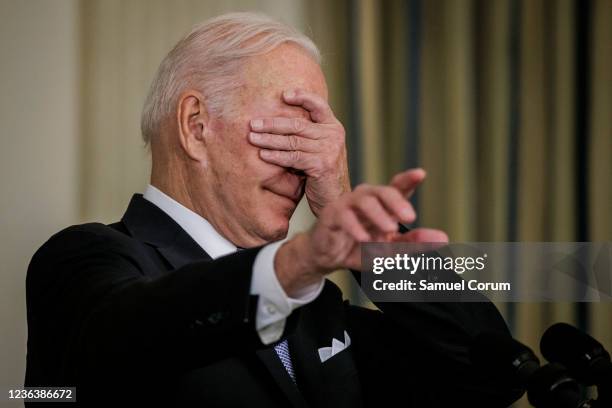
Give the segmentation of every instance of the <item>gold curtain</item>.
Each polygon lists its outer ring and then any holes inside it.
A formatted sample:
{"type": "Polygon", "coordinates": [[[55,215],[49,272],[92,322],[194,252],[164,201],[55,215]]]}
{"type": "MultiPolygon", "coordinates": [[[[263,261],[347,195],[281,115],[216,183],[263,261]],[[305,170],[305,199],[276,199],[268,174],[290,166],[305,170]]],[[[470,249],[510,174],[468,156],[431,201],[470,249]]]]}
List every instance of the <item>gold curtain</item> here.
{"type": "MultiPolygon", "coordinates": [[[[612,146],[612,1],[590,0],[583,45],[577,44],[579,8],[585,4],[570,0],[499,0],[493,1],[459,0],[402,1],[398,0],[345,0],[336,2],[314,1],[310,3],[310,21],[323,54],[339,55],[345,61],[329,60],[325,71],[345,74],[344,80],[330,85],[332,101],[347,127],[349,148],[359,181],[382,182],[413,161],[405,158],[412,155],[429,175],[418,196],[419,224],[447,230],[452,241],[610,241],[612,237],[612,167],[610,157],[612,146]],[[576,70],[583,66],[588,89],[581,88],[576,70]],[[578,119],[589,125],[580,129],[578,119]],[[581,160],[576,151],[587,152],[581,160]],[[416,115],[411,114],[410,106],[416,106],[416,115]],[[590,52],[577,54],[586,46],[590,52]]],[[[548,325],[558,321],[581,324],[608,347],[612,348],[611,304],[539,303],[499,304],[517,338],[537,350],[539,338],[548,325]]]]}
{"type": "MultiPolygon", "coordinates": [[[[591,34],[592,38],[591,77],[591,110],[590,115],[591,135],[591,142],[588,147],[591,160],[589,170],[589,196],[590,200],[589,213],[589,224],[591,235],[590,239],[597,241],[612,241],[612,89],[612,24],[612,1],[598,0],[593,4],[593,17],[591,34]]],[[[612,344],[612,321],[611,317],[612,305],[608,304],[593,304],[589,322],[593,334],[596,338],[604,340],[603,344],[608,346],[609,351],[612,344]]]]}

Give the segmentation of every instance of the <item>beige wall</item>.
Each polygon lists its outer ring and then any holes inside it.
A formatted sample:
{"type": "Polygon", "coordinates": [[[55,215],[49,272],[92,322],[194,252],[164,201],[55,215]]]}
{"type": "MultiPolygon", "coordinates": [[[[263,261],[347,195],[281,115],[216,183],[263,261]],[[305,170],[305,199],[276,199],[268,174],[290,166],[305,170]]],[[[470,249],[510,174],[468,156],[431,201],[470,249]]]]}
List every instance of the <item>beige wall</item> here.
{"type": "MultiPolygon", "coordinates": [[[[0,232],[0,277],[0,339],[0,387],[22,386],[24,376],[26,341],[24,280],[28,262],[33,253],[50,235],[64,226],[78,221],[78,66],[79,60],[78,37],[78,10],[74,1],[0,1],[0,232]]],[[[0,405],[8,404],[2,394],[0,405]]]]}

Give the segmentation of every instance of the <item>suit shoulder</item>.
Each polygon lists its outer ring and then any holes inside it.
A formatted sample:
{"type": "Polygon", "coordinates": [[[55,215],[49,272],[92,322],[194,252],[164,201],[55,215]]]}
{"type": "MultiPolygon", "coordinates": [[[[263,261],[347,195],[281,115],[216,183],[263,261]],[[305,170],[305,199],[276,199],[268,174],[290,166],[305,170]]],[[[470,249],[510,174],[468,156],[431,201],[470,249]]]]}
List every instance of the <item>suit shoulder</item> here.
{"type": "Polygon", "coordinates": [[[86,223],[68,227],[51,236],[38,250],[32,258],[32,262],[39,258],[64,253],[69,253],[77,251],[82,252],[86,252],[89,250],[99,250],[112,247],[119,248],[129,245],[130,237],[108,226],[101,223],[86,223]]]}
{"type": "Polygon", "coordinates": [[[111,265],[124,267],[130,264],[138,244],[134,239],[106,225],[99,223],[88,223],[68,227],[51,236],[35,253],[31,259],[27,269],[26,278],[26,292],[31,295],[34,288],[47,287],[55,278],[73,276],[76,272],[81,272],[97,265],[111,265]]]}
{"type": "Polygon", "coordinates": [[[77,240],[83,239],[88,240],[122,240],[128,238],[127,236],[111,226],[100,223],[86,223],[69,226],[55,234],[46,242],[78,239],[77,240]]]}

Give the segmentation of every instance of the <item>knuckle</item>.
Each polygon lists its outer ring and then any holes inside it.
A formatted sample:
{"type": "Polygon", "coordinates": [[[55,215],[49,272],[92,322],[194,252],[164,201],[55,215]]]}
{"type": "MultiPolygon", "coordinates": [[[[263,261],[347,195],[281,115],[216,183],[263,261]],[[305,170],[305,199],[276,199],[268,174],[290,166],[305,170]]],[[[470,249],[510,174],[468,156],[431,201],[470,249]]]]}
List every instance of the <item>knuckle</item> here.
{"type": "Polygon", "coordinates": [[[297,133],[301,132],[305,127],[306,126],[304,121],[300,118],[296,118],[292,119],[292,124],[293,130],[297,133]]]}
{"type": "Polygon", "coordinates": [[[357,204],[358,207],[362,209],[371,209],[375,207],[377,203],[376,199],[374,197],[370,196],[365,196],[367,197],[362,198],[357,204]]]}
{"type": "Polygon", "coordinates": [[[298,137],[297,137],[294,135],[289,135],[288,138],[289,149],[294,151],[299,149],[299,142],[298,137]]]}
{"type": "Polygon", "coordinates": [[[325,174],[327,170],[324,166],[323,164],[323,160],[319,158],[312,158],[309,164],[312,169],[312,175],[315,177],[319,177],[325,174]]]}
{"type": "Polygon", "coordinates": [[[390,192],[387,186],[377,185],[373,187],[373,192],[376,196],[383,197],[388,197],[390,192]]]}
{"type": "Polygon", "coordinates": [[[296,150],[294,150],[290,152],[289,157],[291,161],[296,162],[300,160],[301,156],[300,152],[296,150]]]}
{"type": "Polygon", "coordinates": [[[272,128],[273,128],[275,133],[280,133],[280,130],[284,128],[286,126],[285,121],[285,119],[281,118],[276,118],[272,119],[272,128]]]}
{"type": "Polygon", "coordinates": [[[382,194],[390,198],[396,199],[397,197],[397,190],[392,187],[388,186],[381,186],[380,189],[381,194],[382,194]]]}

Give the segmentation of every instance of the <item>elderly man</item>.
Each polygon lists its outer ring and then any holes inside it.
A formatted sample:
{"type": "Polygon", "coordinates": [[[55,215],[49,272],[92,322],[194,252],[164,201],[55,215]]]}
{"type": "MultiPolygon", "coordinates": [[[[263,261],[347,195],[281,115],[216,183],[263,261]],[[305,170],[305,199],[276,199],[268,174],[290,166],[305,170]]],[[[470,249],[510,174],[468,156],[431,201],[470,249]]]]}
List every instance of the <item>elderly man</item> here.
{"type": "Polygon", "coordinates": [[[419,169],[398,173],[388,186],[361,185],[350,191],[343,128],[327,103],[327,89],[315,44],[291,28],[260,15],[241,13],[221,16],[200,25],[178,43],[162,61],[145,104],[141,131],[152,152],[152,181],[143,195],[135,195],[121,221],[110,225],[95,223],[73,226],[53,236],[33,257],[26,280],[29,332],[26,386],[77,386],[77,400],[84,404],[131,402],[244,407],[328,406],[342,407],[403,405],[416,407],[473,405],[506,406],[515,394],[489,380],[470,365],[467,352],[471,337],[485,328],[508,334],[504,322],[492,304],[379,304],[380,312],[356,307],[343,303],[341,291],[324,276],[339,268],[360,269],[359,244],[365,241],[445,242],[445,233],[421,228],[400,234],[398,222],[412,223],[416,216],[407,198],[426,175],[419,169]],[[311,229],[285,241],[290,219],[303,194],[317,219],[311,229]],[[325,358],[319,349],[332,346],[343,350],[325,358]]]}

